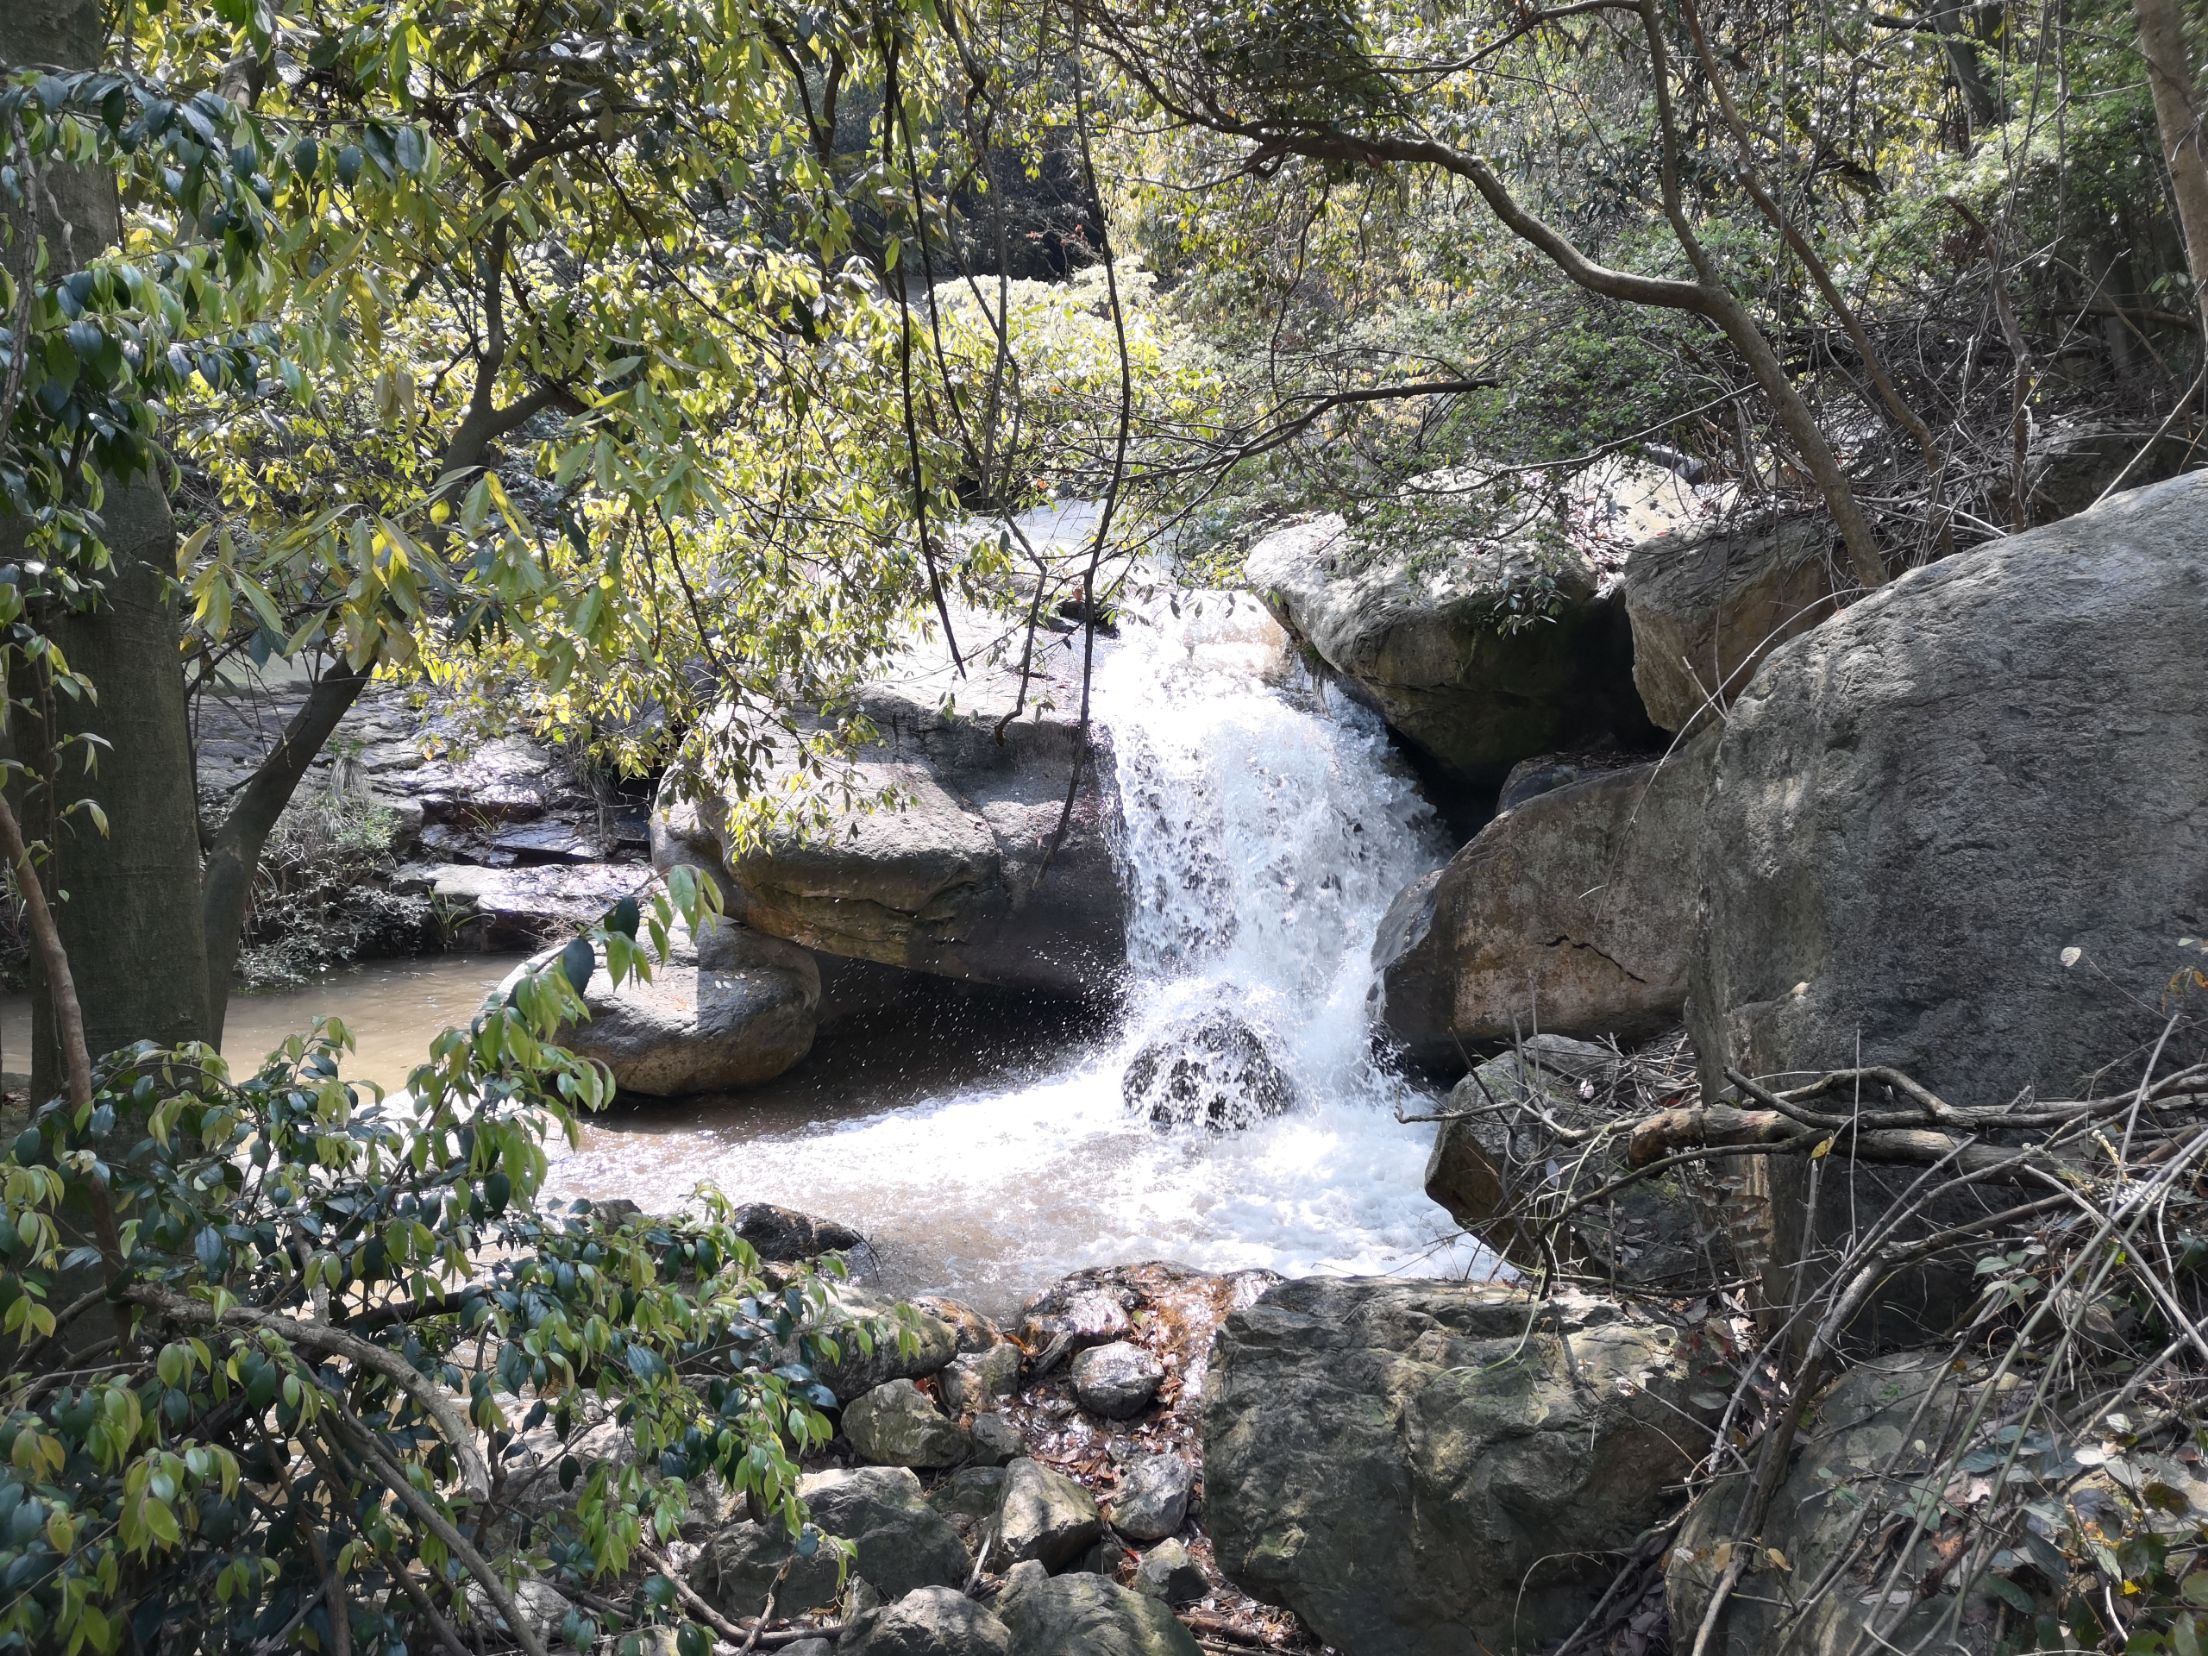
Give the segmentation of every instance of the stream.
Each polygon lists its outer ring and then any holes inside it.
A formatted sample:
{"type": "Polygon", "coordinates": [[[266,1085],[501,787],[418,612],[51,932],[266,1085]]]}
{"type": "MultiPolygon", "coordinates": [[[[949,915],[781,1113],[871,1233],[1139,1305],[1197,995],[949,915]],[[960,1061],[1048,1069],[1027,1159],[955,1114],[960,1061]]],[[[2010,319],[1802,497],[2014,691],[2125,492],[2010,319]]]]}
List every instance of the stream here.
{"type": "MultiPolygon", "coordinates": [[[[709,1181],[738,1201],[772,1201],[849,1223],[872,1238],[876,1256],[861,1267],[897,1293],[945,1292],[1000,1315],[1077,1267],[1164,1258],[1207,1269],[1462,1274],[1486,1261],[1420,1188],[1432,1127],[1395,1120],[1432,1097],[1374,1060],[1370,1041],[1371,941],[1393,895],[1446,854],[1427,807],[1372,714],[1301,682],[1272,623],[1248,596],[1189,595],[1126,618],[1121,643],[1098,664],[1094,710],[1109,735],[1124,823],[1119,850],[1129,894],[1128,984],[1117,1019],[1021,1010],[926,979],[890,1005],[848,1015],[789,1076],[733,1099],[622,1104],[585,1124],[579,1147],[554,1151],[553,1194],[629,1198],[663,1209],[709,1181]],[[1160,1131],[1122,1097],[1122,1073],[1148,1044],[1186,1054],[1191,1025],[1227,1017],[1257,1034],[1294,1096],[1285,1112],[1226,1134],[1193,1124],[1160,1131]]],[[[437,1031],[468,1016],[511,965],[511,958],[449,955],[345,971],[306,988],[233,999],[224,1050],[241,1068],[320,1014],[342,1015],[360,1043],[346,1074],[397,1088],[437,1031]]],[[[0,1059],[21,1068],[28,1009],[14,996],[0,1007],[0,1059]]]]}

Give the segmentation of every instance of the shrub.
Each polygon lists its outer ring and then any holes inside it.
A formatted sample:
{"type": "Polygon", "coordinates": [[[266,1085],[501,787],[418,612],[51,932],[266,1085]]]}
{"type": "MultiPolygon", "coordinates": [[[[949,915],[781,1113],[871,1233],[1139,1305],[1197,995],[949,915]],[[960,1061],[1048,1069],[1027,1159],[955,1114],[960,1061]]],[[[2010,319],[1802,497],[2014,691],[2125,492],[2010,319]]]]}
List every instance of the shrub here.
{"type": "Polygon", "coordinates": [[[238,969],[241,980],[250,987],[273,987],[296,983],[358,960],[409,953],[420,947],[432,919],[428,897],[400,890],[399,819],[392,810],[352,791],[334,789],[297,797],[279,819],[265,847],[256,877],[253,904],[238,969]]]}
{"type": "MultiPolygon", "coordinates": [[[[770,1281],[715,1201],[698,1218],[658,1219],[543,1204],[544,1139],[611,1097],[610,1076],[552,1043],[581,1006],[573,969],[600,947],[617,979],[649,970],[639,922],[663,953],[672,907],[661,897],[646,917],[626,901],[602,928],[435,1044],[400,1096],[339,1079],[346,1030],[329,1020],[238,1077],[208,1048],[126,1050],[103,1060],[89,1106],[42,1105],[0,1158],[0,1330],[13,1350],[0,1399],[0,1650],[205,1652],[256,1649],[380,1652],[460,1648],[457,1629],[505,1613],[500,1645],[542,1653],[548,1640],[513,1608],[517,1588],[541,1605],[544,1583],[572,1594],[558,1635],[586,1650],[606,1631],[633,1649],[647,1625],[672,1625],[685,1653],[711,1642],[681,1618],[676,1583],[651,1569],[654,1545],[675,1532],[697,1481],[710,1478],[815,1547],[795,1495],[798,1456],[828,1437],[811,1363],[834,1348],[811,1330],[825,1290],[809,1271],[770,1281]],[[561,1494],[548,1511],[519,1499],[512,1472],[528,1453],[552,1457],[561,1494]],[[570,1440],[609,1421],[622,1447],[586,1466],[570,1440]]],[[[696,882],[678,880],[675,906],[696,915],[696,882]]]]}

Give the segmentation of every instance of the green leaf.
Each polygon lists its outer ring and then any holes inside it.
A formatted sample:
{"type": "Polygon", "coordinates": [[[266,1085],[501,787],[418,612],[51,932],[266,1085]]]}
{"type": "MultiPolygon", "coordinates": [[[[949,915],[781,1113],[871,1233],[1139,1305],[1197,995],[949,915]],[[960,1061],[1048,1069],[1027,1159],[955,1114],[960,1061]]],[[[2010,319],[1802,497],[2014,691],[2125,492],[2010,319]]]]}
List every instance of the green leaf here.
{"type": "Polygon", "coordinates": [[[596,952],[588,938],[575,938],[566,945],[559,958],[559,966],[578,995],[585,993],[596,966],[596,952]]]}

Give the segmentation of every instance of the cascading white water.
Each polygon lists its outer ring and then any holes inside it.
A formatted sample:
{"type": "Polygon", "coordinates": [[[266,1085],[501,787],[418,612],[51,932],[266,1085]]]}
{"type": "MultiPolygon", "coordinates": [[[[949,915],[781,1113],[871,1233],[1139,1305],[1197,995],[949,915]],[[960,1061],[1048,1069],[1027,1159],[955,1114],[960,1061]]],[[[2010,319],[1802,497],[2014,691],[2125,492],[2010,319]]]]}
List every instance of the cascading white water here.
{"type": "Polygon", "coordinates": [[[1392,897],[1442,856],[1425,805],[1370,714],[1295,682],[1278,627],[1248,595],[1184,594],[1127,618],[1120,644],[1098,665],[1093,708],[1110,741],[1124,824],[1120,852],[1129,887],[1129,978],[1119,1030],[1070,1059],[1061,1054],[1013,1082],[955,1088],[886,1108],[865,1098],[840,1119],[794,1118],[784,1109],[685,1123],[676,1155],[639,1155],[636,1136],[595,1133],[556,1176],[569,1189],[665,1199],[669,1180],[712,1179],[739,1199],[775,1201],[852,1223],[876,1241],[885,1280],[900,1292],[943,1291],[1001,1311],[1079,1266],[1165,1258],[1208,1269],[1461,1273],[1484,1260],[1420,1189],[1432,1127],[1396,1121],[1394,1108],[1426,1097],[1373,1061],[1369,1037],[1372,936],[1392,897]],[[1177,1040],[1207,1015],[1230,1015],[1255,1032],[1293,1087],[1294,1107],[1235,1132],[1156,1128],[1122,1096],[1122,1074],[1145,1047],[1177,1040]]]}

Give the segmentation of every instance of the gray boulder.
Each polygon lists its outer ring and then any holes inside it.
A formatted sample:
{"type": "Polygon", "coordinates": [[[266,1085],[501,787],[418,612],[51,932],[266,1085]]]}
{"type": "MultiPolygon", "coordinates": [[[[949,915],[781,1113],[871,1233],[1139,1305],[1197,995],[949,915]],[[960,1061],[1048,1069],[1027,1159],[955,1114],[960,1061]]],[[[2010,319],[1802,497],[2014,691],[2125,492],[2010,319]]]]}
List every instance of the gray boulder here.
{"type": "Polygon", "coordinates": [[[1135,1592],[1173,1606],[1192,1604],[1206,1597],[1210,1590],[1209,1583],[1183,1542],[1170,1538],[1159,1542],[1143,1555],[1136,1572],[1135,1592]]]}
{"type": "MultiPolygon", "coordinates": [[[[2179,940],[2208,930],[2208,625],[2208,473],[2196,472],[1907,574],[1771,656],[1736,705],[1717,753],[1700,858],[1706,910],[1688,1017],[1707,1082],[1722,1085],[1725,1065],[1761,1077],[1864,1063],[1893,1065],[1957,1103],[2001,1103],[2030,1088],[2049,1098],[2135,1081],[2171,1010],[2164,997],[2177,971],[2202,959],[2179,940]]],[[[2202,1052],[2199,1030],[2181,1026],[2163,1058],[2167,1069],[2202,1052]]]]}
{"type": "Polygon", "coordinates": [[[1052,1571],[1065,1569],[1099,1539],[1104,1529],[1095,1501],[1080,1484],[1026,1456],[1009,1463],[998,1521],[996,1556],[1006,1564],[1033,1561],[1052,1571]]]}
{"type": "Polygon", "coordinates": [[[592,1014],[563,1036],[571,1050],[607,1064],[622,1092],[663,1097],[742,1089],[772,1079],[801,1061],[811,1049],[820,994],[819,969],[805,949],[717,920],[700,940],[680,931],[649,981],[613,986],[601,958],[583,996],[592,1014]]]}
{"type": "Polygon", "coordinates": [[[834,1647],[845,1656],[1011,1656],[1011,1636],[1003,1621],[953,1588],[940,1586],[920,1589],[852,1621],[834,1647]]]}
{"type": "Polygon", "coordinates": [[[1492,787],[1516,761],[1609,733],[1622,722],[1637,722],[1621,617],[1614,599],[1598,596],[1599,572],[1583,550],[1544,542],[1538,526],[1506,528],[1496,539],[1451,541],[1438,534],[1397,533],[1379,541],[1353,533],[1340,515],[1328,515],[1282,528],[1250,549],[1244,562],[1247,579],[1283,622],[1421,752],[1459,779],[1492,787]],[[1546,620],[1531,617],[1536,601],[1548,607],[1546,620]]]}
{"type": "Polygon", "coordinates": [[[1597,1601],[1622,1551],[1667,1511],[1671,1491],[1707,1448],[1699,1425],[1723,1399],[1705,1384],[1679,1331],[1578,1294],[1537,1301],[1508,1286],[1351,1279],[1288,1281],[1228,1319],[1216,1340],[1203,1417],[1207,1526],[1222,1573],[1252,1594],[1293,1609],[1325,1640],[1360,1656],[1456,1656],[1467,1649],[1527,1647],[1564,1636],[1597,1601]]]}
{"type": "Polygon", "coordinates": [[[1171,1024],[1146,1043],[1129,1062],[1122,1076],[1122,1094],[1131,1112],[1144,1115],[1158,1128],[1201,1126],[1216,1132],[1237,1130],[1290,1109],[1297,1099],[1294,1083],[1272,1058],[1262,1035],[1245,1020],[1222,1008],[1171,1024]]]}
{"type": "Polygon", "coordinates": [[[1096,1574],[1081,1573],[1052,1578],[1030,1569],[1013,1571],[997,1602],[997,1612],[1011,1632],[1014,1656],[1199,1656],[1200,1647],[1162,1601],[1137,1594],[1096,1574]]]}
{"type": "Polygon", "coordinates": [[[1834,559],[1830,526],[1819,516],[1797,516],[1722,530],[1687,529],[1640,547],[1626,566],[1622,588],[1633,639],[1633,676],[1652,722],[1677,733],[1708,724],[1737,698],[1762,660],[1783,642],[1815,626],[1838,609],[1838,594],[1854,585],[1834,559]]]}
{"type": "Polygon", "coordinates": [[[915,1474],[907,1469],[863,1468],[827,1471],[802,1477],[798,1489],[813,1522],[826,1533],[856,1544],[853,1572],[892,1598],[929,1585],[962,1585],[972,1565],[955,1529],[930,1506],[915,1474]]]}
{"type": "MultiPolygon", "coordinates": [[[[799,1491],[813,1525],[823,1533],[855,1544],[852,1573],[887,1594],[900,1595],[926,1585],[961,1585],[972,1566],[955,1529],[927,1503],[916,1476],[906,1469],[868,1468],[815,1474],[800,1479],[799,1491]]],[[[783,1528],[745,1521],[728,1527],[702,1546],[690,1572],[691,1585],[731,1617],[746,1619],[760,1615],[772,1589],[777,1615],[792,1616],[833,1604],[839,1590],[837,1564],[825,1547],[804,1557],[783,1528]]]]}
{"type": "Polygon", "coordinates": [[[1696,853],[1714,736],[1699,738],[1662,762],[1620,769],[1541,794],[1493,821],[1442,868],[1414,883],[1393,903],[1376,936],[1373,956],[1381,971],[1384,1024],[1417,1059],[1441,1069],[1462,1069],[1464,1052],[1540,1031],[1592,1038],[1638,1039],[1676,1025],[1683,1011],[1696,911],[1696,853]]]}
{"type": "Polygon", "coordinates": [[[938,1410],[933,1401],[908,1379],[892,1380],[859,1396],[844,1408],[841,1423],[843,1433],[863,1460],[882,1467],[937,1468],[952,1465],[966,1458],[971,1446],[965,1430],[938,1410]]]}
{"type": "Polygon", "coordinates": [[[1165,1376],[1163,1366],[1155,1355],[1133,1342],[1119,1341],[1082,1350],[1073,1360],[1071,1378],[1077,1400],[1083,1409],[1101,1418],[1115,1420],[1131,1419],[1149,1406],[1165,1376]]]}
{"type": "MultiPolygon", "coordinates": [[[[1425,1172],[1425,1192],[1457,1221],[1515,1264],[1530,1269],[1544,1265],[1539,1219],[1628,1172],[1622,1141],[1594,1147],[1558,1136],[1608,1126],[1618,1118],[1607,1092],[1622,1061],[1611,1048],[1544,1033],[1485,1063],[1457,1084],[1443,1107],[1425,1172]]],[[[1574,1259],[1610,1280],[1646,1287],[1687,1286],[1710,1279],[1711,1263],[1725,1258],[1725,1239],[1712,1214],[1678,1176],[1643,1177],[1600,1202],[1578,1209],[1568,1224],[1574,1259]]]]}
{"type": "Polygon", "coordinates": [[[927,1498],[932,1509],[941,1515],[963,1536],[974,1536],[994,1521],[1003,1503],[1006,1474],[1000,1466],[971,1465],[957,1470],[928,1492],[927,1498]]]}
{"type": "Polygon", "coordinates": [[[1162,1453],[1134,1456],[1124,1467],[1111,1505],[1110,1520],[1114,1529],[1135,1541],[1161,1540],[1178,1532],[1186,1521],[1195,1478],[1194,1467],[1178,1454],[1162,1453]]]}
{"type": "MultiPolygon", "coordinates": [[[[1108,996],[1125,955],[1120,881],[1108,845],[1111,765],[1090,753],[1062,842],[1057,832],[1080,743],[1080,637],[1040,633],[1023,703],[1019,658],[974,659],[960,678],[940,645],[919,642],[855,703],[880,736],[840,770],[861,806],[824,798],[828,822],[775,827],[763,847],[733,845],[723,826],[734,780],[681,778],[663,789],[653,820],[653,860],[663,870],[681,862],[701,867],[721,881],[730,913],[752,928],[822,952],[1012,988],[1091,998],[1108,996]],[[1024,711],[999,730],[1017,703],[1024,711]]],[[[964,628],[966,643],[992,629],[964,628]]]]}

